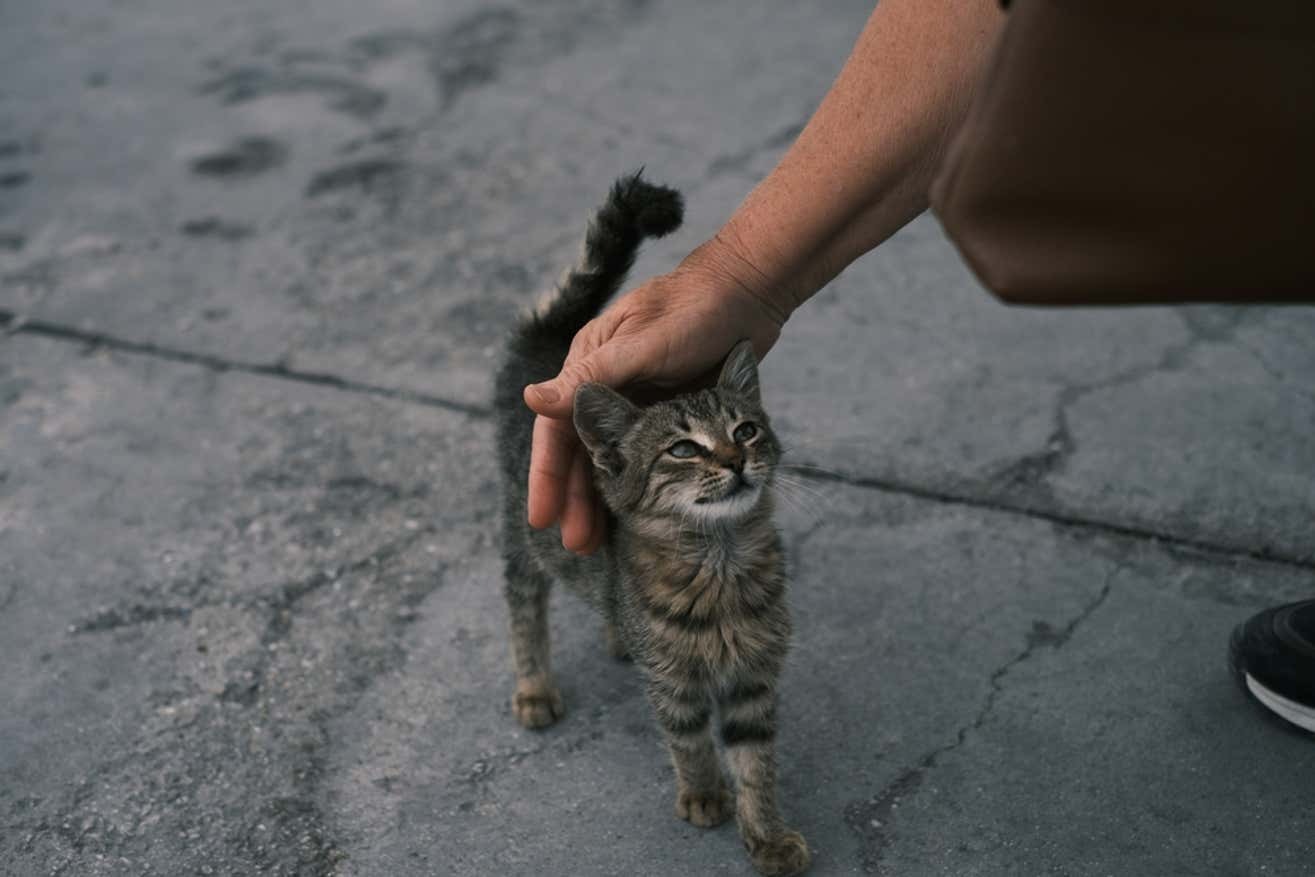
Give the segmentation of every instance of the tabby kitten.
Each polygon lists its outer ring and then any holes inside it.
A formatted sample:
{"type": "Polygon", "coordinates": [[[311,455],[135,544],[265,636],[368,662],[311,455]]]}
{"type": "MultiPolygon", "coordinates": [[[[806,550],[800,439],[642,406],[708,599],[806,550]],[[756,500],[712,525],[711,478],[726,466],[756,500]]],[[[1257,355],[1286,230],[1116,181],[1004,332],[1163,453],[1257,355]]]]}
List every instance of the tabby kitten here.
{"type": "Polygon", "coordinates": [[[557,581],[581,595],[602,613],[612,654],[631,656],[647,677],[648,692],[671,755],[677,780],[676,814],[696,826],[713,827],[730,816],[732,796],[722,774],[709,726],[714,702],[728,764],[736,783],[735,814],[753,865],[764,874],[796,874],[808,867],[809,853],[802,835],[788,828],[777,810],[774,743],[777,683],[790,637],[782,545],[772,521],[772,475],[781,451],[760,401],[757,364],[747,340],[730,351],[715,386],[641,409],[602,384],[582,384],[574,398],[574,424],[594,464],[595,482],[610,512],[607,542],[589,558],[563,550],[554,532],[532,530],[526,522],[526,488],[533,416],[522,404],[522,387],[557,375],[575,332],[600,310],[622,283],[643,238],[672,232],[681,222],[682,206],[678,192],[646,183],[636,174],[619,180],[590,225],[580,264],[565,276],[554,298],[516,328],[497,380],[498,441],[503,484],[503,547],[516,683],[512,704],[517,719],[527,728],[543,728],[563,716],[563,705],[550,668],[547,612],[550,585],[557,581]]]}

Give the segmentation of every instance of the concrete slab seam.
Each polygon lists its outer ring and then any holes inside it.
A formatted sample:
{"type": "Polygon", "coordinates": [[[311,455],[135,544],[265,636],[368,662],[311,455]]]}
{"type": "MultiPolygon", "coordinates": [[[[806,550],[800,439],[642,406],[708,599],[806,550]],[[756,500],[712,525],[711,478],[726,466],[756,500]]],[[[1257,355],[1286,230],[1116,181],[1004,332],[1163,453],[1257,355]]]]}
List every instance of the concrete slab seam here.
{"type": "MultiPolygon", "coordinates": [[[[854,476],[805,463],[800,465],[812,471],[797,473],[803,478],[925,500],[946,505],[956,505],[1041,520],[1063,527],[1090,530],[1119,537],[1164,544],[1222,558],[1241,559],[1315,572],[1315,559],[1266,550],[1256,550],[1210,542],[1144,526],[1088,517],[1076,512],[1058,508],[1048,508],[1020,498],[1011,499],[901,481],[896,479],[854,476]]],[[[24,316],[0,307],[0,330],[9,334],[27,334],[204,367],[218,373],[233,372],[287,380],[457,412],[473,418],[491,418],[492,409],[428,394],[363,382],[328,373],[300,371],[279,363],[251,363],[152,343],[133,341],[97,331],[80,329],[24,316]]]]}
{"type": "Polygon", "coordinates": [[[283,363],[253,363],[146,342],[134,341],[95,331],[79,329],[38,319],[32,319],[0,308],[0,329],[9,334],[25,334],[78,343],[95,348],[102,348],[199,366],[217,372],[234,372],[281,379],[438,408],[478,418],[491,417],[491,409],[434,395],[358,381],[329,373],[304,371],[292,368],[283,363]]]}
{"type": "Polygon", "coordinates": [[[1058,526],[1098,532],[1105,535],[1156,543],[1172,548],[1189,550],[1206,556],[1232,560],[1241,559],[1310,572],[1315,571],[1315,560],[1268,550],[1253,550],[1210,542],[1134,524],[1127,524],[1083,516],[1079,513],[1057,508],[1045,508],[1033,503],[1010,501],[989,495],[977,495],[946,488],[935,488],[894,479],[854,476],[832,471],[813,471],[804,476],[813,480],[927,500],[946,505],[956,505],[1045,521],[1058,526]]]}

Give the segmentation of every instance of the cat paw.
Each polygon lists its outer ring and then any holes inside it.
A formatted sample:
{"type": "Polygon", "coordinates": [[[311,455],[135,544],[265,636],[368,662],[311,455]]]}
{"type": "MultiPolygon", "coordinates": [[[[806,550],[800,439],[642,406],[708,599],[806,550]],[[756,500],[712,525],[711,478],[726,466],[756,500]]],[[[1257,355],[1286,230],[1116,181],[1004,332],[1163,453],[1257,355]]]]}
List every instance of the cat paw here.
{"type": "Polygon", "coordinates": [[[512,700],[513,711],[518,722],[527,729],[536,730],[550,726],[564,715],[564,708],[560,694],[555,685],[549,681],[541,679],[518,679],[517,688],[512,700]]]}
{"type": "Polygon", "coordinates": [[[753,866],[762,874],[777,877],[781,875],[793,875],[801,873],[808,868],[811,858],[806,842],[798,832],[787,830],[773,837],[759,840],[744,839],[753,866]]]}
{"type": "Polygon", "coordinates": [[[698,827],[709,828],[717,826],[726,820],[733,811],[733,801],[730,792],[724,788],[720,788],[710,793],[682,790],[678,792],[675,807],[676,816],[698,827]]]}

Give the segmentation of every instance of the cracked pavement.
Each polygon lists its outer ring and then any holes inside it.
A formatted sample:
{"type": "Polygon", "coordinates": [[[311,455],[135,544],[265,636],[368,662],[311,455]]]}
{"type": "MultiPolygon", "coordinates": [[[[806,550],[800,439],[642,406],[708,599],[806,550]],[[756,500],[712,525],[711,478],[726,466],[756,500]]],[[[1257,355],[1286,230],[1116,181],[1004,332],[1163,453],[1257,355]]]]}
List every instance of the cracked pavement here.
{"type": "MultiPolygon", "coordinates": [[[[614,176],[638,166],[686,191],[688,227],[643,255],[635,274],[660,270],[712,231],[788,144],[837,70],[871,4],[475,2],[48,0],[7,10],[0,47],[0,874],[96,875],[750,874],[732,827],[703,832],[671,816],[671,772],[632,668],[607,660],[600,624],[570,598],[554,601],[555,658],[569,712],[555,728],[533,735],[514,724],[496,542],[489,375],[502,331],[574,255],[582,218],[614,176]]],[[[1315,857],[1314,742],[1269,721],[1234,689],[1223,660],[1230,627],[1262,607],[1315,592],[1315,309],[1210,307],[1061,311],[1005,309],[975,283],[928,216],[844,273],[794,318],[764,368],[765,394],[793,459],[780,520],[791,551],[796,639],[781,704],[783,810],[815,850],[814,874],[1308,874],[1315,857]]]]}

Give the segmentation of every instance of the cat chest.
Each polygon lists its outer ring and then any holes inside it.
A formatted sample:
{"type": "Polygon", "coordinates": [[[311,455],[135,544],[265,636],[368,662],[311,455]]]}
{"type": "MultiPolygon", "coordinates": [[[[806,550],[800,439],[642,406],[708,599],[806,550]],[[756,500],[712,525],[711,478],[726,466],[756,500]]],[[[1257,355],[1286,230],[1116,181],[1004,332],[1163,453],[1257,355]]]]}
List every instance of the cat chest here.
{"type": "Polygon", "coordinates": [[[643,578],[635,594],[649,655],[673,672],[718,674],[741,665],[751,665],[775,660],[783,653],[789,638],[789,622],[783,600],[784,583],[777,569],[768,568],[745,571],[737,575],[721,575],[716,569],[672,570],[667,574],[643,578]]]}

